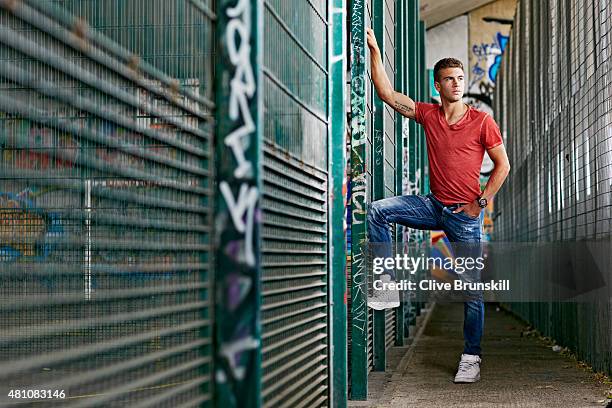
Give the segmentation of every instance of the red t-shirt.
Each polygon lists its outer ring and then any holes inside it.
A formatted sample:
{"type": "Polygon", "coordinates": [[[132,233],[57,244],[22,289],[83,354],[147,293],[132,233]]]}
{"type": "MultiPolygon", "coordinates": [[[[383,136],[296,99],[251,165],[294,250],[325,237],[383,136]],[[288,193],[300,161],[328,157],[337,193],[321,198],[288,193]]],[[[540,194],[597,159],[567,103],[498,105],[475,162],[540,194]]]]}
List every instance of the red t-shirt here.
{"type": "Polygon", "coordinates": [[[457,203],[468,203],[475,200],[481,193],[479,177],[485,151],[504,143],[498,127],[493,118],[488,114],[470,107],[464,115],[456,124],[448,125],[441,105],[435,104],[416,102],[416,122],[424,126],[425,131],[429,164],[430,188],[434,196],[445,205],[457,203]]]}

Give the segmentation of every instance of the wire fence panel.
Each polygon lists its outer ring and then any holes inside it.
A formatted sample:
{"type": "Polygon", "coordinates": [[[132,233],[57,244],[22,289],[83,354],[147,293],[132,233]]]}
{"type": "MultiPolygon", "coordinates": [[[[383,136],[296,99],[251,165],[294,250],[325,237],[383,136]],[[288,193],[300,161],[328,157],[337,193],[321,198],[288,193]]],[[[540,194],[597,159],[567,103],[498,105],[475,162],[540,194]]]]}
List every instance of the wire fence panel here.
{"type": "Polygon", "coordinates": [[[45,402],[66,406],[206,406],[211,399],[211,289],[210,248],[212,163],[211,156],[212,122],[212,45],[214,24],[213,3],[208,1],[6,1],[0,2],[0,169],[0,262],[1,320],[0,351],[3,406],[33,399],[6,399],[9,389],[64,391],[45,402]]]}
{"type": "MultiPolygon", "coordinates": [[[[399,309],[377,313],[367,306],[368,278],[366,251],[366,216],[368,205],[373,201],[401,194],[414,194],[423,193],[421,174],[425,171],[423,156],[424,137],[413,122],[410,127],[391,108],[378,99],[371,77],[370,66],[370,53],[366,43],[366,28],[370,27],[374,30],[382,55],[384,68],[393,88],[418,100],[425,100],[425,64],[411,63],[417,60],[424,60],[424,29],[419,22],[419,9],[416,1],[401,2],[385,0],[351,1],[349,21],[351,40],[351,83],[350,121],[351,126],[350,163],[350,193],[351,211],[349,215],[350,259],[349,285],[351,290],[348,300],[349,356],[349,380],[351,399],[365,399],[367,395],[367,376],[372,369],[384,370],[387,349],[394,344],[400,345],[409,325],[416,321],[416,304],[406,298],[399,309]]],[[[394,229],[392,235],[394,240],[421,242],[425,235],[415,230],[400,234],[394,229]]]]}
{"type": "Polygon", "coordinates": [[[366,39],[365,24],[368,8],[364,2],[350,2],[347,25],[350,29],[350,50],[349,54],[350,68],[350,141],[347,147],[349,151],[348,178],[347,247],[350,251],[347,261],[347,284],[349,288],[347,299],[348,369],[348,382],[350,399],[367,399],[368,350],[369,346],[368,325],[369,315],[366,304],[367,286],[362,242],[365,236],[365,214],[367,190],[368,186],[366,168],[364,161],[368,151],[368,129],[367,112],[368,88],[364,79],[366,67],[366,39]]]}
{"type": "Polygon", "coordinates": [[[265,0],[264,5],[264,65],[263,69],[264,115],[262,254],[262,397],[264,407],[328,406],[329,377],[328,236],[328,66],[328,7],[325,1],[295,1],[265,0]]]}
{"type": "MultiPolygon", "coordinates": [[[[495,225],[497,241],[549,242],[562,241],[592,241],[609,242],[612,222],[612,95],[608,84],[611,76],[610,41],[612,34],[612,8],[607,0],[545,0],[540,2],[520,2],[508,50],[504,56],[495,97],[496,116],[505,137],[512,166],[511,174],[497,198],[501,213],[495,225]]],[[[571,348],[579,358],[587,361],[597,370],[612,373],[612,329],[611,294],[607,300],[599,300],[588,303],[513,303],[511,308],[547,335],[554,337],[561,345],[571,348]]]]}
{"type": "MultiPolygon", "coordinates": [[[[396,191],[396,178],[397,174],[396,169],[396,149],[402,148],[396,144],[396,129],[402,125],[396,118],[395,112],[388,104],[384,104],[383,117],[384,153],[383,170],[384,190],[383,197],[386,198],[395,196],[401,194],[401,191],[396,191]]],[[[396,17],[396,0],[387,0],[383,2],[385,54],[383,60],[386,73],[394,89],[399,89],[400,84],[396,82],[396,77],[395,72],[397,68],[396,53],[395,35],[398,15],[396,17]]],[[[387,309],[385,312],[385,349],[390,348],[394,344],[395,338],[395,309],[387,309]]],[[[397,227],[393,226],[392,236],[395,243],[397,236],[396,231],[397,227]]]]}

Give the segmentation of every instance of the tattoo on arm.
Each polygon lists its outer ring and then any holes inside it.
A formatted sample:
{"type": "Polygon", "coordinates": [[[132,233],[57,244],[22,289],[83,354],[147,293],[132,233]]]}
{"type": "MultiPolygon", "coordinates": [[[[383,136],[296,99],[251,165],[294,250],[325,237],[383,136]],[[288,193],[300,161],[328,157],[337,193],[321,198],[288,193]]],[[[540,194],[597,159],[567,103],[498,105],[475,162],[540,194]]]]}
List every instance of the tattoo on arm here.
{"type": "Polygon", "coordinates": [[[404,113],[408,114],[412,112],[414,112],[414,108],[412,108],[407,105],[403,104],[400,102],[396,100],[394,103],[394,107],[398,110],[403,112],[404,113]]]}

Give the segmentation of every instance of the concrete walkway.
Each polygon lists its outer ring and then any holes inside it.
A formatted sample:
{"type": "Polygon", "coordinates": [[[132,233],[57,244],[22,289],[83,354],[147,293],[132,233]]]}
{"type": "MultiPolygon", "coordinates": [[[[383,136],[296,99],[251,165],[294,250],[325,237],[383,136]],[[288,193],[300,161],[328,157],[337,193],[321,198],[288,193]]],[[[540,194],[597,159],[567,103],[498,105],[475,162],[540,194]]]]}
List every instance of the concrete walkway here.
{"type": "Polygon", "coordinates": [[[495,305],[487,305],[485,323],[485,333],[483,341],[483,363],[481,369],[481,381],[474,384],[456,384],[452,382],[462,350],[462,334],[463,304],[436,304],[423,333],[388,380],[381,395],[373,405],[379,407],[423,408],[460,407],[465,408],[490,407],[605,407],[609,401],[605,396],[610,385],[597,384],[593,374],[581,369],[575,361],[552,350],[544,341],[534,336],[521,336],[526,329],[523,323],[502,310],[497,311],[495,305]]]}

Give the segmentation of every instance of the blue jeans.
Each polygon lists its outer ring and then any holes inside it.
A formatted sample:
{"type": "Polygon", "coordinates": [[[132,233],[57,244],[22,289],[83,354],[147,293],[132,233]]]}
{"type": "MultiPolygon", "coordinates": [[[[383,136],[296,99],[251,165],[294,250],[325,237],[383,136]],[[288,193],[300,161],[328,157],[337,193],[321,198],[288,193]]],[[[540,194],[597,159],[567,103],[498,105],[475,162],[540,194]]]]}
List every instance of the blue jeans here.
{"type": "MultiPolygon", "coordinates": [[[[425,230],[443,230],[451,243],[479,243],[481,239],[481,223],[480,218],[473,218],[462,212],[456,213],[451,212],[457,208],[458,204],[446,206],[436,199],[431,193],[427,195],[414,195],[398,196],[380,200],[371,203],[367,216],[368,235],[370,243],[383,244],[392,242],[390,224],[395,223],[414,229],[425,230]]],[[[480,345],[484,326],[484,305],[482,293],[472,292],[470,299],[464,303],[464,322],[463,331],[465,343],[464,348],[464,354],[481,355],[481,349],[480,345]]],[[[388,252],[384,254],[379,253],[374,256],[391,256],[391,245],[376,245],[379,251],[388,252]]],[[[474,257],[474,252],[469,255],[474,257]]]]}

